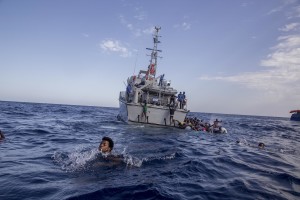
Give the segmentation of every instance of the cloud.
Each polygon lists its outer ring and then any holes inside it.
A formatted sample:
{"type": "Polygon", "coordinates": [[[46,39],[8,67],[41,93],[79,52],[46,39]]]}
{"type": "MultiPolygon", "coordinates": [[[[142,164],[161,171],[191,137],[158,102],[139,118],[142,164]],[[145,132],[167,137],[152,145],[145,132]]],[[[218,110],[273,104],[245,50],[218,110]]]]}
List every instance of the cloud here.
{"type": "Polygon", "coordinates": [[[189,30],[191,28],[191,24],[186,22],[183,22],[182,25],[183,30],[189,30]]]}
{"type": "Polygon", "coordinates": [[[128,24],[126,25],[129,30],[133,30],[133,25],[132,24],[128,24]]]}
{"type": "Polygon", "coordinates": [[[276,96],[277,98],[287,96],[296,96],[300,97],[300,35],[290,35],[286,36],[282,36],[278,38],[278,44],[271,48],[271,53],[264,59],[260,63],[262,67],[266,67],[263,70],[255,72],[248,72],[235,75],[231,76],[220,76],[214,77],[204,76],[200,77],[200,80],[215,80],[232,82],[244,85],[249,88],[264,91],[268,93],[276,96]]]}
{"type": "Polygon", "coordinates": [[[191,30],[191,23],[185,22],[184,22],[180,24],[175,24],[174,27],[175,28],[181,29],[185,31],[189,30],[190,28],[191,30]]]}
{"type": "Polygon", "coordinates": [[[147,16],[146,12],[142,11],[140,11],[133,17],[136,19],[140,21],[142,21],[146,19],[147,17],[147,16]]]}
{"type": "Polygon", "coordinates": [[[85,33],[82,33],[82,36],[86,38],[89,38],[89,34],[85,33]]]}
{"type": "Polygon", "coordinates": [[[264,60],[262,60],[261,65],[264,66],[268,67],[289,68],[300,68],[300,35],[289,35],[287,36],[282,36],[278,38],[279,43],[274,47],[270,48],[274,51],[266,57],[268,58],[264,60]]]}
{"type": "Polygon", "coordinates": [[[101,49],[106,52],[114,52],[119,53],[121,57],[129,57],[133,54],[130,51],[117,40],[106,39],[108,40],[103,40],[100,45],[101,49]]]}
{"type": "Polygon", "coordinates": [[[150,26],[150,27],[143,30],[143,33],[146,34],[153,34],[155,29],[155,26],[150,26]]]}
{"type": "Polygon", "coordinates": [[[267,13],[267,15],[272,15],[278,13],[284,13],[284,15],[288,18],[286,19],[291,19],[300,18],[300,9],[299,0],[282,0],[282,4],[275,8],[274,8],[267,13]]]}
{"type": "Polygon", "coordinates": [[[283,7],[284,6],[280,6],[280,7],[275,8],[271,10],[267,13],[267,15],[271,15],[275,13],[277,13],[281,11],[282,11],[283,7]]]}
{"type": "Polygon", "coordinates": [[[142,29],[144,28],[139,28],[137,27],[133,24],[127,21],[123,15],[120,15],[119,17],[121,24],[127,28],[129,30],[130,30],[133,35],[137,37],[142,36],[144,34],[152,34],[154,29],[154,26],[150,26],[146,28],[142,29]]]}
{"type": "Polygon", "coordinates": [[[297,30],[299,30],[300,24],[300,23],[291,23],[284,26],[285,27],[278,29],[281,31],[287,32],[297,30]]]}
{"type": "Polygon", "coordinates": [[[288,19],[290,19],[299,18],[300,16],[300,5],[293,7],[292,11],[291,11],[286,15],[288,15],[288,19]]]}
{"type": "MultiPolygon", "coordinates": [[[[238,84],[244,85],[245,87],[265,92],[267,94],[271,94],[274,99],[283,99],[287,97],[298,101],[300,97],[300,34],[290,34],[291,31],[299,31],[300,23],[296,22],[290,23],[278,30],[284,32],[288,35],[278,37],[276,45],[270,48],[270,53],[260,62],[260,66],[264,69],[254,72],[247,72],[230,76],[215,76],[217,77],[206,76],[198,77],[202,80],[215,80],[231,82],[238,84]]],[[[300,18],[300,6],[294,6],[300,1],[294,0],[284,0],[282,5],[272,10],[267,14],[272,14],[276,12],[285,12],[287,20],[288,19],[300,18]]]]}
{"type": "Polygon", "coordinates": [[[147,18],[147,14],[144,10],[143,12],[143,9],[139,7],[135,7],[135,11],[137,14],[133,17],[136,19],[140,21],[142,21],[147,18]]]}

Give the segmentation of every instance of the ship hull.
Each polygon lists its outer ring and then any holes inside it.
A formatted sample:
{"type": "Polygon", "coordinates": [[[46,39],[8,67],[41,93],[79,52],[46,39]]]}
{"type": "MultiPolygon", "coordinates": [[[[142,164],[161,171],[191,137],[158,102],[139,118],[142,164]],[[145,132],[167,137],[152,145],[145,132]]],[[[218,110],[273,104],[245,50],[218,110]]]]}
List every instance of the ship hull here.
{"type": "Polygon", "coordinates": [[[290,119],[290,120],[295,121],[300,121],[300,113],[296,113],[292,114],[291,118],[290,119]]]}
{"type": "Polygon", "coordinates": [[[142,111],[143,111],[143,107],[141,104],[137,103],[130,103],[120,100],[119,101],[120,105],[119,112],[119,116],[121,120],[127,123],[139,123],[155,125],[164,126],[178,126],[178,122],[183,122],[188,112],[187,110],[179,109],[175,111],[173,118],[173,121],[170,117],[170,111],[168,107],[158,106],[150,104],[147,105],[147,117],[143,116],[142,111]]]}

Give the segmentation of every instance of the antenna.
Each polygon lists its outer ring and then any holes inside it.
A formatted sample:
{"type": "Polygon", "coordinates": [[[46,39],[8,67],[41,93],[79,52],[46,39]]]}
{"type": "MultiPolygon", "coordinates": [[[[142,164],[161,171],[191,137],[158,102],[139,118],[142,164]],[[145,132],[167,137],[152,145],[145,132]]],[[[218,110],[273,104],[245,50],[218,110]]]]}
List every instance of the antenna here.
{"type": "Polygon", "coordinates": [[[155,26],[155,31],[153,35],[153,48],[146,48],[146,49],[151,51],[150,60],[150,65],[149,63],[147,74],[149,74],[155,78],[157,66],[157,58],[161,58],[162,57],[158,56],[158,52],[162,52],[162,50],[158,50],[157,47],[160,42],[158,39],[160,36],[158,34],[161,28],[162,27],[155,26]]]}
{"type": "Polygon", "coordinates": [[[149,48],[147,48],[145,49],[155,51],[162,52],[162,50],[156,50],[149,48]]]}

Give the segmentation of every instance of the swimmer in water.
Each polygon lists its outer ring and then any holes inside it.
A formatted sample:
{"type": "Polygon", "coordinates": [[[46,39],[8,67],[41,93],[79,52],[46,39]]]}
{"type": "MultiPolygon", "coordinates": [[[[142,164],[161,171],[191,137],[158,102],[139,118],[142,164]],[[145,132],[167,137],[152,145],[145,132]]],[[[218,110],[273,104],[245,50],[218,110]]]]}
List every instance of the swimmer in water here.
{"type": "Polygon", "coordinates": [[[261,143],[258,144],[258,147],[262,149],[266,148],[265,147],[265,144],[261,142],[261,143]]]}
{"type": "MultiPolygon", "coordinates": [[[[241,140],[237,140],[236,143],[236,144],[240,144],[238,145],[242,144],[252,147],[256,147],[250,144],[248,144],[246,140],[242,141],[241,140]]],[[[261,142],[259,143],[258,144],[258,148],[263,149],[265,148],[265,144],[261,142]]]]}
{"type": "Polygon", "coordinates": [[[0,140],[4,140],[5,138],[5,137],[2,131],[0,129],[0,140]]]}
{"type": "Polygon", "coordinates": [[[105,136],[106,137],[103,137],[101,142],[98,148],[99,151],[103,154],[101,159],[105,159],[101,162],[98,162],[92,165],[95,167],[99,167],[104,166],[110,167],[118,165],[120,165],[122,162],[123,161],[122,156],[118,155],[115,155],[111,154],[112,150],[113,150],[114,144],[113,140],[109,137],[105,136]]]}

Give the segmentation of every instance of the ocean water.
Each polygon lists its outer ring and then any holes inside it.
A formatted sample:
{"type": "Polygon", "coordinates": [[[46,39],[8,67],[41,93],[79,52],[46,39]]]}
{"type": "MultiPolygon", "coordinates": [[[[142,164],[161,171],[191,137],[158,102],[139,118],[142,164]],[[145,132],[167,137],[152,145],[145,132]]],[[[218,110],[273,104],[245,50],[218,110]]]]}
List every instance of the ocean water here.
{"type": "Polygon", "coordinates": [[[216,134],[171,128],[152,127],[139,124],[128,125],[116,120],[118,112],[117,108],[92,107],[44,104],[7,102],[0,102],[0,129],[4,132],[6,139],[0,142],[0,200],[19,199],[195,199],[300,199],[300,123],[291,121],[287,118],[283,118],[197,113],[188,114],[210,122],[216,118],[221,119],[224,127],[228,130],[228,134],[216,134]],[[103,135],[111,137],[115,141],[114,154],[122,155],[122,161],[118,164],[111,165],[97,149],[103,135]],[[258,149],[258,142],[266,143],[265,149],[258,149]]]}

